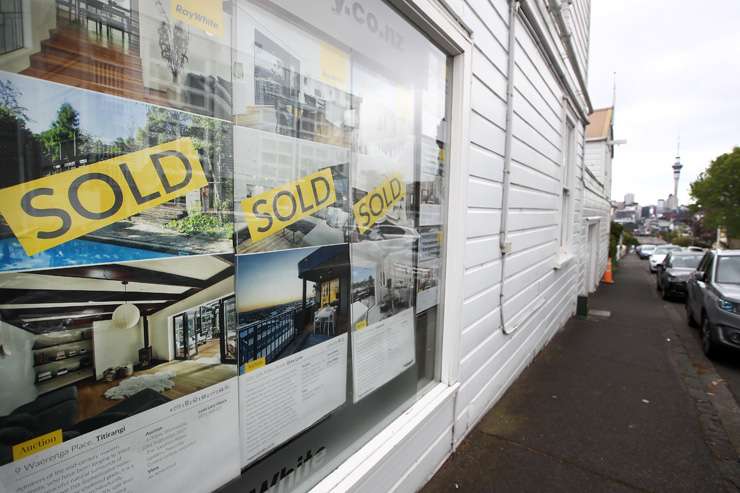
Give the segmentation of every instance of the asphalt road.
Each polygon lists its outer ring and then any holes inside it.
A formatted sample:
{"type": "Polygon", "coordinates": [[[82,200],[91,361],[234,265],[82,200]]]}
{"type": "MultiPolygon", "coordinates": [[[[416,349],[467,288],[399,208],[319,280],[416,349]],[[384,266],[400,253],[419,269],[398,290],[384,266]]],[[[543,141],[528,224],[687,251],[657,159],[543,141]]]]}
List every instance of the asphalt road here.
{"type": "MultiPolygon", "coordinates": [[[[736,401],[740,404],[740,351],[726,350],[720,352],[719,357],[711,361],[702,355],[703,361],[707,366],[712,365],[716,371],[727,384],[736,401]]],[[[686,318],[684,300],[674,300],[664,301],[659,299],[665,309],[670,311],[676,318],[680,318],[684,323],[687,331],[692,335],[697,347],[701,347],[699,330],[689,327],[686,318]]],[[[655,288],[655,275],[649,272],[647,260],[643,261],[645,268],[645,274],[650,277],[646,280],[655,288]]]]}

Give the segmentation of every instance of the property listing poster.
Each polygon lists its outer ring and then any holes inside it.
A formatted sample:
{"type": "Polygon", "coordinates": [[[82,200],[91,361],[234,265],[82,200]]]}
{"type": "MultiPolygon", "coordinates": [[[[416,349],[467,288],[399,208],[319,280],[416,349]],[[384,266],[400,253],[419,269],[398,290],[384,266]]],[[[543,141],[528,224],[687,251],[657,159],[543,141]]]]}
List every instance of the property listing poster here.
{"type": "Polygon", "coordinates": [[[237,425],[237,332],[234,293],[234,254],[199,255],[0,273],[3,295],[0,325],[0,343],[4,349],[0,362],[0,481],[7,491],[138,491],[156,486],[157,491],[176,491],[186,487],[192,491],[209,491],[239,475],[239,442],[233,428],[237,425]],[[207,460],[211,474],[197,474],[191,465],[207,460]]]}
{"type": "MultiPolygon", "coordinates": [[[[154,0],[148,1],[113,0],[104,2],[79,2],[51,1],[39,2],[31,8],[17,9],[26,26],[21,37],[26,52],[0,57],[0,70],[19,73],[42,80],[52,81],[97,92],[230,121],[232,113],[231,28],[233,2],[221,0],[154,0]],[[73,49],[79,53],[72,64],[66,57],[73,49]]],[[[101,105],[100,112],[113,120],[122,115],[101,105]]],[[[10,33],[21,27],[14,23],[3,26],[10,33]]]]}
{"type": "Polygon", "coordinates": [[[28,456],[0,468],[0,491],[11,493],[33,492],[44,493],[112,491],[117,493],[197,491],[202,492],[213,491],[238,476],[240,469],[238,442],[234,438],[233,426],[237,419],[236,378],[234,377],[178,400],[163,404],[147,412],[107,425],[68,441],[59,439],[53,431],[45,441],[59,440],[59,444],[28,456]]]}
{"type": "Polygon", "coordinates": [[[415,363],[414,324],[414,296],[413,241],[401,239],[375,242],[363,242],[352,245],[352,304],[351,308],[352,324],[351,345],[352,349],[353,402],[357,402],[405,371],[415,363]]]}
{"type": "MultiPolygon", "coordinates": [[[[148,29],[118,32],[121,45],[112,47],[110,39],[91,37],[74,16],[84,14],[85,5],[65,14],[73,22],[40,30],[49,35],[48,47],[64,43],[90,47],[107,73],[128,73],[124,84],[116,77],[94,83],[83,78],[88,66],[57,66],[42,53],[33,57],[35,68],[19,74],[0,60],[0,149],[5,165],[0,180],[0,402],[0,491],[212,491],[239,474],[237,370],[237,337],[233,243],[233,156],[230,79],[230,53],[227,30],[217,42],[208,41],[210,34],[189,26],[186,58],[173,67],[148,36],[157,31],[184,34],[170,17],[169,0],[141,4],[146,13],[111,1],[100,8],[148,29]],[[229,55],[225,65],[220,64],[219,55],[229,55]],[[208,468],[204,475],[193,464],[208,468]]],[[[59,2],[43,2],[33,9],[33,22],[57,20],[59,2]]],[[[215,19],[230,19],[217,3],[215,19]]]]}
{"type": "Polygon", "coordinates": [[[239,349],[240,429],[242,437],[242,460],[244,467],[317,422],[345,403],[347,398],[347,366],[350,284],[349,247],[345,244],[237,256],[237,292],[239,335],[239,349]]]}
{"type": "Polygon", "coordinates": [[[353,225],[349,184],[350,152],[353,141],[353,116],[359,103],[349,92],[349,55],[298,29],[289,22],[274,15],[257,3],[239,3],[236,7],[236,25],[234,37],[234,63],[237,75],[234,82],[235,160],[234,207],[237,253],[248,253],[335,244],[348,242],[353,225]]]}
{"type": "Polygon", "coordinates": [[[232,126],[228,122],[29,77],[0,71],[0,125],[7,130],[0,139],[0,149],[9,165],[0,177],[0,271],[21,270],[190,255],[232,252],[233,210],[232,126]]]}

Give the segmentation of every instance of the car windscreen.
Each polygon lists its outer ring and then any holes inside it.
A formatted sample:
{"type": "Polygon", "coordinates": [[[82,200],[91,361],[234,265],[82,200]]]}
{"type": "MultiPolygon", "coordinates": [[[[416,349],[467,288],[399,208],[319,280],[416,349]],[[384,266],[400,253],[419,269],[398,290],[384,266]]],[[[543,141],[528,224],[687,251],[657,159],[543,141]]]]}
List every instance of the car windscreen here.
{"type": "Polygon", "coordinates": [[[723,283],[740,284],[740,256],[719,256],[718,261],[716,275],[716,283],[723,283]]]}
{"type": "Polygon", "coordinates": [[[672,251],[671,247],[660,246],[662,247],[658,247],[654,250],[653,254],[658,255],[664,255],[672,251]]]}
{"type": "Polygon", "coordinates": [[[690,268],[695,269],[698,265],[702,258],[702,255],[683,255],[679,256],[676,256],[671,259],[671,266],[678,268],[690,268]]]}

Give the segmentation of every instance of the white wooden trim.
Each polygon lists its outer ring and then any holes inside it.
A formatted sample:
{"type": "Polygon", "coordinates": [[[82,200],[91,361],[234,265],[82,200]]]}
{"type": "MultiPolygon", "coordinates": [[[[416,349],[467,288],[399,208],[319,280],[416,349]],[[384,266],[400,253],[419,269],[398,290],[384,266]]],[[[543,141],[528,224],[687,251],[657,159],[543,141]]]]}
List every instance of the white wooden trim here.
{"type": "Polygon", "coordinates": [[[451,387],[441,383],[430,390],[413,406],[372,439],[314,487],[310,490],[316,493],[349,491],[371,473],[393,450],[402,445],[409,435],[448,400],[453,398],[458,389],[459,384],[451,387]]]}
{"type": "Polygon", "coordinates": [[[468,46],[463,52],[453,58],[453,67],[450,120],[450,157],[448,177],[448,203],[446,225],[445,279],[443,292],[442,353],[441,357],[440,380],[450,386],[458,380],[460,361],[460,347],[462,327],[464,272],[463,261],[466,235],[465,226],[468,166],[470,107],[472,76],[472,44],[468,39],[468,46]]]}

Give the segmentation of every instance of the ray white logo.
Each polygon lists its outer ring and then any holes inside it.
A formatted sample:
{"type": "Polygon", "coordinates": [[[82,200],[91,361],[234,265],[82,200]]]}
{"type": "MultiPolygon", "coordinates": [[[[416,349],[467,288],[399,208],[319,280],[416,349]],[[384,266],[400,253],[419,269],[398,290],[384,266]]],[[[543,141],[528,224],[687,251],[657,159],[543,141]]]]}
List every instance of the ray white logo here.
{"type": "Polygon", "coordinates": [[[332,10],[335,14],[346,16],[368,29],[370,33],[376,35],[395,49],[402,50],[403,38],[399,33],[386,23],[378,20],[378,16],[373,12],[369,10],[359,1],[347,0],[334,0],[334,4],[332,10]]]}
{"type": "Polygon", "coordinates": [[[310,449],[304,454],[298,457],[296,463],[295,468],[286,467],[282,467],[280,471],[276,471],[270,479],[263,480],[259,489],[253,487],[248,493],[281,493],[291,491],[306,477],[310,476],[312,472],[323,464],[326,454],[326,447],[320,446],[314,454],[310,449]]]}

